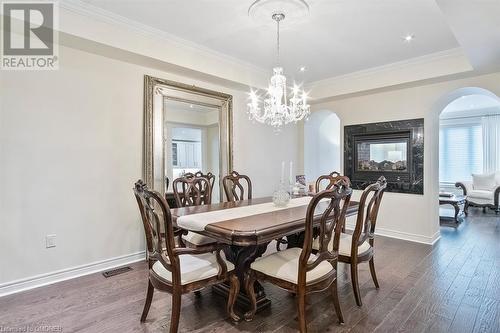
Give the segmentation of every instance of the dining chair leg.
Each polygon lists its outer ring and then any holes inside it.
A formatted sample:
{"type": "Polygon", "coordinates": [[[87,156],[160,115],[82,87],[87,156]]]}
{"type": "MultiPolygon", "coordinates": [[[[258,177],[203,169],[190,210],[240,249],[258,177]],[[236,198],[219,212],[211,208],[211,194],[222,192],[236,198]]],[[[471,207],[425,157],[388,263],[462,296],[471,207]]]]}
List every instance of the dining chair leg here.
{"type": "Polygon", "coordinates": [[[358,278],[357,263],[351,262],[350,266],[351,268],[351,278],[353,290],[357,306],[362,306],[362,304],[359,287],[358,278]]]}
{"type": "Polygon", "coordinates": [[[307,332],[306,313],[305,305],[306,301],[306,295],[304,291],[298,290],[297,297],[297,305],[298,315],[299,329],[301,333],[303,333],[307,332]]]}
{"type": "Polygon", "coordinates": [[[238,277],[234,274],[230,274],[229,278],[230,282],[230,288],[227,305],[227,312],[231,319],[236,322],[240,320],[239,316],[235,314],[234,309],[234,305],[240,289],[240,285],[238,277]]]}
{"type": "Polygon", "coordinates": [[[373,257],[372,257],[369,262],[369,265],[371,276],[376,288],[379,289],[379,285],[375,270],[374,261],[373,257]]]}
{"type": "Polygon", "coordinates": [[[170,333],[177,333],[179,324],[180,316],[181,304],[181,300],[182,294],[178,291],[174,290],[172,294],[172,308],[170,328],[170,333]]]}
{"type": "Polygon", "coordinates": [[[254,287],[255,278],[254,273],[250,272],[246,274],[245,279],[245,290],[248,297],[250,301],[250,309],[249,311],[245,313],[244,317],[246,321],[251,321],[253,318],[255,314],[257,305],[256,304],[256,297],[254,287]]]}
{"type": "Polygon", "coordinates": [[[143,310],[140,321],[144,323],[146,319],[151,305],[154,291],[154,287],[150,281],[148,280],[147,294],[143,310]]]}
{"type": "Polygon", "coordinates": [[[333,299],[335,311],[337,316],[340,323],[343,324],[344,322],[342,311],[340,305],[338,293],[337,279],[335,279],[335,280],[332,284],[331,288],[333,299]]]}

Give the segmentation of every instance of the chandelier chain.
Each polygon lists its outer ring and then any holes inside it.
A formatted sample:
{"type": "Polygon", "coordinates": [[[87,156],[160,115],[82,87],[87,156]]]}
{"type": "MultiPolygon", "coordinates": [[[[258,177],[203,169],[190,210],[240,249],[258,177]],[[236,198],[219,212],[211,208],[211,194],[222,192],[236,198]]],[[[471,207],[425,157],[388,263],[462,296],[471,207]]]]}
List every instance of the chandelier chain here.
{"type": "Polygon", "coordinates": [[[280,60],[280,22],[281,20],[279,18],[275,21],[277,21],[277,54],[276,65],[279,66],[280,60]]]}

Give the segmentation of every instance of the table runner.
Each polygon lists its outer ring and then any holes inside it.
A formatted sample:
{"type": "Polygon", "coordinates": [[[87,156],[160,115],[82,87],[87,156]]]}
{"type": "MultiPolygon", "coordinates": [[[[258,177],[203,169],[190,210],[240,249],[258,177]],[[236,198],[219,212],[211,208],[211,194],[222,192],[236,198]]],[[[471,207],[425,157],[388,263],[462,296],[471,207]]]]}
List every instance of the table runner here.
{"type": "Polygon", "coordinates": [[[230,220],[261,214],[297,207],[308,205],[312,197],[302,197],[291,199],[287,207],[276,207],[273,202],[259,204],[232,208],[183,216],[177,217],[177,225],[182,228],[193,231],[201,231],[205,230],[205,226],[209,224],[223,221],[230,220]]]}

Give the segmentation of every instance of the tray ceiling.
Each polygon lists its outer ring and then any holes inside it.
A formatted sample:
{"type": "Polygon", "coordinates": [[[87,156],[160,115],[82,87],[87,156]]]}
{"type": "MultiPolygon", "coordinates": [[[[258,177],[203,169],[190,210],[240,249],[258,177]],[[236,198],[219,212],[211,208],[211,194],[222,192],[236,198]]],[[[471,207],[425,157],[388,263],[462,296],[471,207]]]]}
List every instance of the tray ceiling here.
{"type": "MultiPolygon", "coordinates": [[[[291,25],[284,21],[282,25],[282,61],[286,74],[301,82],[312,82],[398,62],[460,47],[435,0],[310,0],[310,17],[305,21],[291,25]],[[415,35],[415,39],[410,43],[405,43],[403,37],[409,34],[415,35]],[[305,72],[298,71],[301,66],[307,67],[305,72]]],[[[275,59],[276,30],[270,19],[270,25],[258,23],[247,15],[248,6],[255,0],[199,0],[195,1],[175,0],[122,1],[104,0],[83,0],[88,4],[135,22],[161,30],[187,43],[216,51],[271,72],[275,59]]]]}

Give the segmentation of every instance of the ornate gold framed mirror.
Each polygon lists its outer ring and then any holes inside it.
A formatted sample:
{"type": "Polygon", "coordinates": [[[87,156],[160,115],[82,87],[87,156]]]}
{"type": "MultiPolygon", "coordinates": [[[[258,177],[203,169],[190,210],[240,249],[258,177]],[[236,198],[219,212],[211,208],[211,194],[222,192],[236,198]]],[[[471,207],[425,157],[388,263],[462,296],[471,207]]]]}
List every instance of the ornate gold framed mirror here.
{"type": "Polygon", "coordinates": [[[149,187],[168,196],[171,191],[171,185],[173,180],[187,173],[201,172],[205,174],[210,172],[217,177],[212,192],[212,202],[222,201],[222,193],[221,178],[232,170],[232,96],[227,94],[172,81],[145,75],[144,80],[144,163],[143,177],[149,187]],[[170,182],[170,188],[167,187],[170,182]]]}

